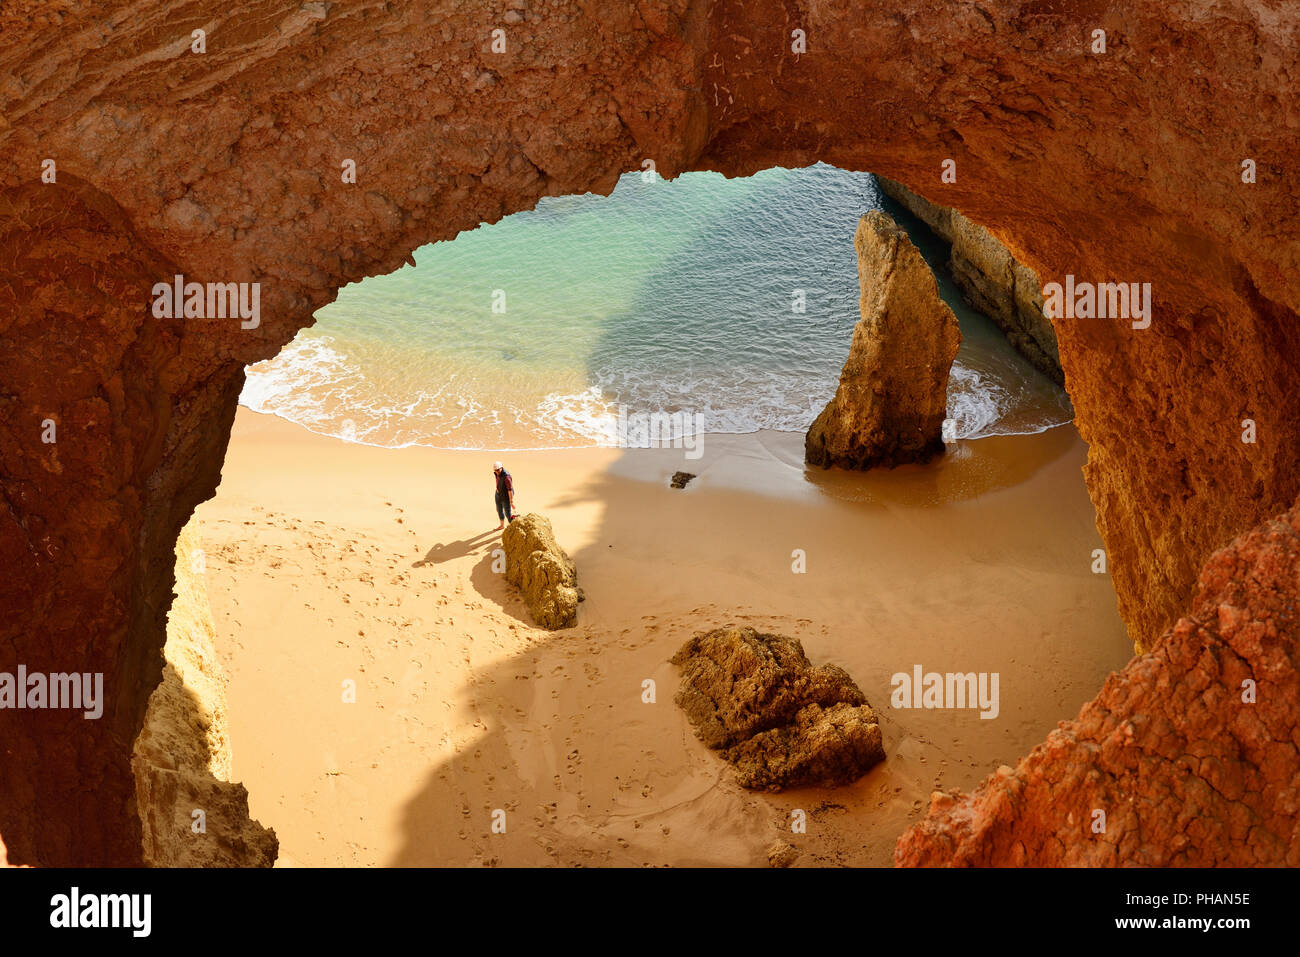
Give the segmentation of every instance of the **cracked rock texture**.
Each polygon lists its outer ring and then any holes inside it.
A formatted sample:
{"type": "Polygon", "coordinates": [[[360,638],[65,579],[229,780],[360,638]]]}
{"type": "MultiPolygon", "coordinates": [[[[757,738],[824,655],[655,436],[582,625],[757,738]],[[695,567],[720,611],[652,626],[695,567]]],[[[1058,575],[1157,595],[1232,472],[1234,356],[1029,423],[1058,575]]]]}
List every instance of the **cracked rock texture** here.
{"type": "Polygon", "coordinates": [[[854,327],[849,354],[842,371],[836,393],[809,428],[805,441],[805,458],[808,464],[856,469],[924,462],[943,452],[942,425],[945,418],[949,373],[962,339],[953,311],[941,300],[935,276],[907,235],[887,214],[873,210],[860,219],[854,238],[860,284],[860,318],[854,327]]]}
{"type": "Polygon", "coordinates": [[[950,245],[950,268],[955,283],[971,306],[993,320],[1005,334],[1009,342],[1037,368],[1058,384],[1064,385],[1056,334],[1051,322],[1044,314],[1040,283],[1032,270],[1018,262],[989,231],[953,210],[937,206],[898,183],[883,177],[876,177],[881,189],[916,216],[950,245]]]}
{"type": "Polygon", "coordinates": [[[416,248],[534,205],[540,196],[611,190],[619,174],[651,160],[664,176],[705,168],[733,175],[821,161],[887,176],[982,225],[1041,280],[1151,281],[1155,316],[1148,330],[1097,320],[1056,320],[1060,361],[1090,457],[1086,472],[1122,614],[1138,647],[1150,648],[1189,605],[1198,570],[1214,550],[1293,503],[1300,492],[1300,390],[1293,388],[1300,359],[1300,198],[1291,184],[1300,109],[1295,7],[1273,0],[1070,3],[915,0],[861,5],[775,0],[519,0],[509,5],[356,1],[279,5],[262,1],[9,0],[0,7],[0,560],[0,668],[103,671],[108,710],[99,722],[60,712],[0,712],[0,830],[15,863],[140,864],[143,844],[130,754],[161,675],[176,538],[196,505],[215,491],[245,364],[272,356],[346,283],[397,269],[416,248]],[[180,273],[192,281],[260,282],[262,319],[252,330],[226,319],[155,319],[150,308],[152,285],[180,273]],[[1091,30],[1107,30],[1107,53],[1090,53],[1091,30]],[[1243,419],[1256,420],[1258,442],[1241,442],[1243,419]],[[940,182],[943,159],[955,160],[957,183],[940,182]],[[506,29],[506,53],[492,52],[491,30],[506,29]],[[191,31],[206,30],[206,53],[191,52],[191,31]],[[1242,160],[1255,162],[1257,183],[1241,182],[1242,160]],[[806,31],[807,52],[791,50],[792,30],[806,31]],[[344,161],[356,161],[356,183],[342,182],[344,161]]]}
{"type": "Polygon", "coordinates": [[[838,785],[853,782],[885,757],[877,718],[858,687],[844,670],[832,664],[813,668],[797,639],[742,628],[721,628],[692,637],[671,660],[682,669],[682,683],[676,697],[704,745],[719,751],[734,766],[738,782],[746,788],[774,791],[802,785],[838,785]]]}
{"type": "Polygon", "coordinates": [[[1300,505],[1275,520],[1265,522],[1213,556],[1202,572],[1192,613],[1179,620],[1152,652],[1133,659],[1121,673],[1110,675],[1100,692],[1071,722],[1064,722],[1013,769],[1005,766],[965,798],[935,793],[928,816],[901,837],[894,856],[899,865],[1046,866],[1300,866],[1300,524],[1300,505]],[[1104,812],[1104,831],[1094,833],[1097,811],[1104,812]]]}

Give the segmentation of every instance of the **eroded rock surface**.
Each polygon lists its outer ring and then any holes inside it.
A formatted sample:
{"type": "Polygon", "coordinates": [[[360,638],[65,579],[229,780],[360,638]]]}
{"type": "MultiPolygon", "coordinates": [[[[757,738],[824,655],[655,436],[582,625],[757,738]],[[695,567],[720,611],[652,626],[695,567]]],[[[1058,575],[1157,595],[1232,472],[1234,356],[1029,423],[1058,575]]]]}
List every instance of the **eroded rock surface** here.
{"type": "Polygon", "coordinates": [[[251,818],[245,786],[230,781],[231,753],[228,732],[226,678],[217,659],[214,643],[215,632],[204,580],[204,553],[193,521],[181,532],[176,549],[176,596],[168,614],[168,632],[162,681],[151,696],[144,725],[134,747],[133,767],[143,839],[143,861],[147,866],[218,867],[270,867],[277,858],[278,842],[274,832],[251,818]]]}
{"type": "Polygon", "coordinates": [[[571,627],[576,621],[580,593],[574,563],[556,541],[549,520],[537,513],[530,513],[511,521],[501,535],[506,558],[505,573],[508,581],[519,587],[535,622],[542,627],[553,630],[571,627]]]}
{"type": "Polygon", "coordinates": [[[949,372],[962,338],[956,317],[940,297],[933,273],[905,232],[885,213],[873,210],[861,218],[854,237],[858,260],[861,317],[854,328],[849,354],[835,395],[809,428],[804,445],[808,464],[856,469],[924,462],[943,452],[942,426],[945,416],[949,372]]]}
{"type": "Polygon", "coordinates": [[[1005,334],[1010,344],[1053,381],[1064,385],[1056,334],[1051,322],[1044,314],[1040,282],[1033,271],[1016,260],[1003,244],[986,229],[953,210],[935,204],[893,180],[877,176],[880,189],[915,215],[950,245],[950,266],[954,282],[972,307],[991,318],[1005,334]]]}
{"type": "Polygon", "coordinates": [[[682,683],[676,697],[704,745],[719,751],[734,766],[738,782],[746,788],[772,790],[809,784],[840,785],[856,780],[885,757],[877,718],[859,688],[842,668],[828,664],[813,668],[796,638],[762,633],[747,627],[719,629],[695,636],[682,647],[671,661],[682,668],[682,683]]]}
{"type": "Polygon", "coordinates": [[[1276,520],[1265,522],[1213,556],[1203,569],[1192,614],[1179,620],[1152,652],[1133,659],[1123,671],[1110,676],[1095,700],[1085,705],[1075,720],[1063,723],[1013,769],[1005,766],[966,797],[935,795],[928,817],[901,836],[894,857],[899,865],[1058,866],[1300,866],[1300,589],[1300,509],[1300,505],[1276,520]],[[1098,811],[1105,813],[1103,833],[1093,833],[1098,811]]]}

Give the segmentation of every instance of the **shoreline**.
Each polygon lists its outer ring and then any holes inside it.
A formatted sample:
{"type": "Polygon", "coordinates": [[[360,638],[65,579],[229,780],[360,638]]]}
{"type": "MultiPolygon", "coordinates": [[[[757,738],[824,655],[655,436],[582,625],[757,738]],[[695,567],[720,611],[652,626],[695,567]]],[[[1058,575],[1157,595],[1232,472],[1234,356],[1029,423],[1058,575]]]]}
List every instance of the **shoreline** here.
{"type": "MultiPolygon", "coordinates": [[[[680,447],[664,445],[642,448],[626,448],[619,445],[590,442],[578,445],[532,446],[504,447],[442,446],[413,441],[393,445],[370,442],[317,430],[310,425],[277,411],[264,411],[245,404],[241,399],[238,406],[244,413],[276,419],[321,438],[372,448],[397,450],[413,448],[421,448],[444,452],[480,453],[486,455],[543,452],[568,452],[599,448],[614,449],[620,451],[651,451],[674,450],[680,451],[680,447]]],[[[1072,428],[1072,422],[1066,420],[1019,432],[1000,432],[961,438],[948,445],[997,439],[1018,438],[1041,434],[1063,428],[1072,428]]],[[[697,436],[722,438],[756,435],[781,435],[803,437],[807,429],[794,430],[760,427],[736,432],[700,430],[685,437],[692,440],[697,436]]]]}
{"type": "MultiPolygon", "coordinates": [[[[829,489],[885,489],[909,484],[918,472],[937,471],[935,502],[945,495],[937,486],[947,484],[951,496],[963,493],[953,485],[962,485],[969,495],[1015,484],[1027,477],[1026,469],[1014,467],[1006,452],[1018,440],[1039,439],[1053,457],[1074,441],[1081,441],[1069,421],[1028,432],[990,435],[947,442],[946,454],[923,466],[907,465],[860,474],[807,466],[807,473],[826,475],[824,480],[806,478],[807,484],[829,489]]],[[[237,421],[246,421],[249,434],[275,428],[278,441],[317,440],[386,451],[422,450],[438,454],[481,455],[486,459],[571,453],[608,453],[631,456],[634,464],[616,470],[623,477],[643,481],[667,480],[674,471],[706,466],[697,459],[687,458],[683,447],[666,445],[643,448],[596,445],[508,448],[439,447],[417,443],[382,445],[316,431],[309,426],[278,413],[256,411],[240,403],[237,421]],[[636,456],[676,461],[676,466],[668,471],[648,471],[636,456]],[[289,429],[251,424],[260,420],[277,421],[289,429]]],[[[763,481],[773,475],[760,476],[723,467],[715,477],[723,477],[730,487],[784,497],[800,497],[806,492],[793,472],[804,472],[803,432],[758,428],[747,432],[701,432],[689,437],[693,443],[721,447],[723,453],[710,458],[725,461],[734,456],[783,473],[776,481],[763,481]]]]}
{"type": "Polygon", "coordinates": [[[935,787],[969,787],[1034,746],[1132,656],[1108,580],[1088,570],[1099,539],[1080,470],[1087,450],[1072,428],[957,443],[938,463],[863,475],[803,469],[801,434],[708,435],[699,461],[684,460],[681,449],[584,449],[502,453],[348,444],[240,406],[217,496],[197,509],[221,661],[228,673],[234,777],[249,788],[253,816],[280,834],[282,864],[766,864],[766,847],[779,838],[800,847],[799,864],[890,864],[897,835],[924,812],[935,787]],[[835,662],[852,674],[881,718],[887,759],[852,786],[757,795],[737,787],[724,761],[700,745],[673,700],[678,676],[668,660],[691,634],[727,624],[747,624],[799,638],[813,663],[835,662]],[[587,593],[576,628],[553,633],[534,628],[521,601],[490,568],[498,538],[490,491],[490,463],[498,454],[515,476],[519,510],[547,514],[587,593]],[[1001,674],[1000,717],[983,721],[976,713],[893,709],[890,677],[919,665],[926,671],[1001,674]],[[785,823],[796,806],[809,812],[808,834],[793,836],[785,823]],[[699,475],[685,490],[670,490],[666,478],[679,468],[699,475]],[[342,704],[337,689],[346,678],[357,683],[357,703],[342,704]],[[506,810],[507,834],[490,833],[490,813],[506,810]],[[641,703],[642,681],[656,681],[657,703],[641,703]],[[806,572],[791,571],[795,549],[806,554],[806,572]]]}

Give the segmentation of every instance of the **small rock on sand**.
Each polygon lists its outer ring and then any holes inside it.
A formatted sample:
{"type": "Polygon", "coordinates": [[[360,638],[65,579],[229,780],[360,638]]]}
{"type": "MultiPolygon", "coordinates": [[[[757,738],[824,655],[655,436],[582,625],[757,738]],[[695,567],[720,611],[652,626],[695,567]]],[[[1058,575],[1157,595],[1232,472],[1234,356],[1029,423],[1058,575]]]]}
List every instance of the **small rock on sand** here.
{"type": "Polygon", "coordinates": [[[767,857],[770,866],[776,868],[788,868],[796,861],[799,855],[798,849],[783,841],[776,841],[767,849],[767,857]]]}

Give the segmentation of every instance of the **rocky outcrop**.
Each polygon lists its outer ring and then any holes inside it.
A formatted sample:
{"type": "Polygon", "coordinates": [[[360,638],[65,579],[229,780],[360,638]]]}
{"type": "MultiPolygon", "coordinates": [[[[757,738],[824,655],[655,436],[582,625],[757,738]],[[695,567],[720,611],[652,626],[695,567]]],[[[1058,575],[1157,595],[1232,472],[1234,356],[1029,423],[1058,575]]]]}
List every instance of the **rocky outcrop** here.
{"type": "Polygon", "coordinates": [[[936,205],[892,179],[876,176],[881,190],[915,215],[950,245],[950,267],[954,281],[969,305],[994,321],[1006,336],[1010,344],[1037,368],[1060,385],[1064,385],[1056,334],[1051,322],[1044,314],[1040,283],[1033,271],[1015,259],[1005,246],[984,227],[972,222],[957,211],[936,205]]]}
{"type": "Polygon", "coordinates": [[[875,172],[937,197],[945,157],[958,173],[941,200],[993,235],[1045,283],[1067,276],[1153,283],[1152,326],[1066,318],[1053,322],[1078,428],[1091,447],[1086,473],[1122,614],[1138,646],[1151,647],[1188,606],[1199,569],[1214,550],[1290,505],[1300,493],[1300,391],[1292,386],[1300,355],[1300,195],[1288,188],[1300,115],[1294,15],[1252,0],[1029,4],[1007,0],[836,5],[758,0],[523,1],[509,23],[479,4],[293,4],[271,11],[244,2],[140,0],[126,9],[105,0],[10,0],[0,6],[0,250],[0,313],[0,667],[103,672],[108,710],[99,722],[64,713],[0,712],[0,831],[17,863],[139,864],[142,844],[129,758],[160,675],[177,535],[198,503],[214,493],[245,365],[275,355],[344,284],[397,269],[416,248],[534,205],[540,196],[610,191],[619,174],[652,160],[662,175],[709,168],[732,176],[820,161],[875,172]],[[260,324],[153,316],[151,287],[179,273],[194,281],[260,281],[260,324]],[[1110,37],[1105,54],[1088,46],[1095,29],[1110,37]],[[191,30],[206,29],[206,52],[193,52],[191,30]],[[491,30],[505,29],[505,53],[494,52],[491,30]],[[356,183],[341,179],[344,161],[356,163],[356,183]],[[1248,417],[1258,440],[1241,442],[1248,417]]]}
{"type": "Polygon", "coordinates": [[[924,462],[943,452],[942,426],[945,416],[949,372],[962,338],[956,317],[940,297],[934,275],[905,232],[884,213],[873,210],[861,218],[854,239],[858,260],[861,317],[854,328],[849,355],[841,374],[836,394],[809,428],[804,445],[808,464],[856,469],[924,462]]]}
{"type": "Polygon", "coordinates": [[[274,833],[250,818],[246,788],[230,781],[231,754],[228,733],[225,677],[215,655],[214,628],[204,582],[204,554],[193,521],[179,536],[176,551],[176,596],[169,610],[163,679],[151,696],[144,724],[134,748],[133,768],[143,839],[143,861],[147,866],[220,867],[269,867],[275,862],[279,843],[274,833]]]}
{"type": "Polygon", "coordinates": [[[750,789],[776,790],[808,784],[835,785],[851,783],[884,758],[882,739],[876,716],[847,672],[832,664],[813,668],[796,638],[766,634],[747,627],[719,629],[693,637],[671,660],[682,669],[682,683],[676,698],[705,746],[718,751],[734,766],[739,784],[750,789]]]}
{"type": "Polygon", "coordinates": [[[1121,673],[1110,675],[1098,696],[1013,768],[1003,767],[967,797],[934,794],[928,817],[901,837],[894,856],[899,865],[1060,866],[1300,866],[1300,751],[1296,720],[1300,710],[1300,512],[1300,506],[1246,534],[1212,557],[1200,575],[1198,596],[1191,614],[1179,620],[1152,652],[1134,659],[1121,673]]]}
{"type": "Polygon", "coordinates": [[[549,520],[537,513],[529,513],[510,522],[501,536],[505,554],[505,572],[507,580],[519,587],[533,619],[541,627],[554,630],[570,627],[576,622],[578,604],[581,599],[574,563],[556,541],[549,520]]]}

